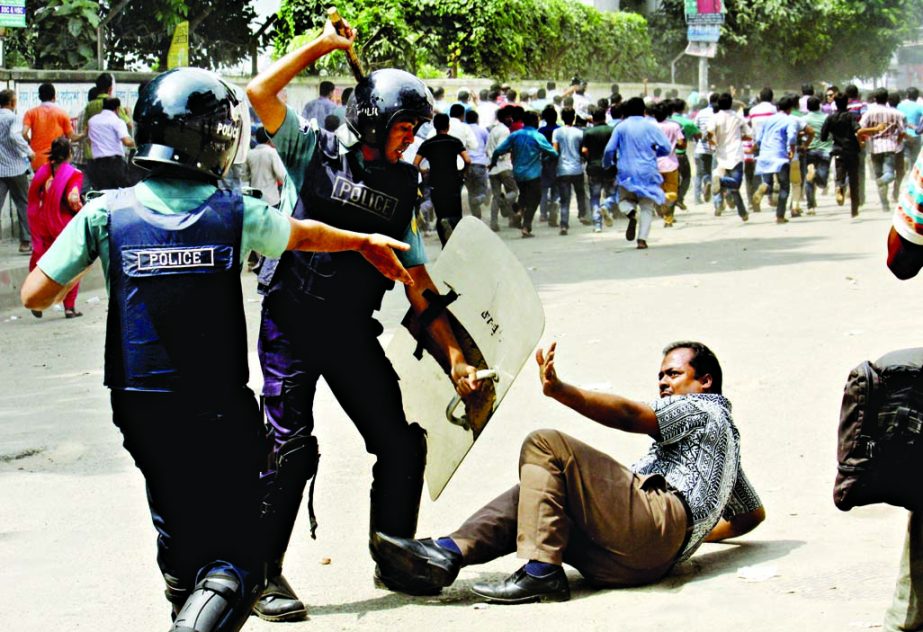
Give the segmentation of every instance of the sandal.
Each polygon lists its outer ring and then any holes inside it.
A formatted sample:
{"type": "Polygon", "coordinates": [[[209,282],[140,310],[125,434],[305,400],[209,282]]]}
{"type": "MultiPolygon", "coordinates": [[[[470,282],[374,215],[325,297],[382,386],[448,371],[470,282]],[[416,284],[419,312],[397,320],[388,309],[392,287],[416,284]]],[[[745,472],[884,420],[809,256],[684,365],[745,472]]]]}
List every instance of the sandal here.
{"type": "Polygon", "coordinates": [[[83,312],[76,311],[73,307],[69,309],[65,309],[65,318],[68,319],[75,318],[83,316],[83,312]]]}

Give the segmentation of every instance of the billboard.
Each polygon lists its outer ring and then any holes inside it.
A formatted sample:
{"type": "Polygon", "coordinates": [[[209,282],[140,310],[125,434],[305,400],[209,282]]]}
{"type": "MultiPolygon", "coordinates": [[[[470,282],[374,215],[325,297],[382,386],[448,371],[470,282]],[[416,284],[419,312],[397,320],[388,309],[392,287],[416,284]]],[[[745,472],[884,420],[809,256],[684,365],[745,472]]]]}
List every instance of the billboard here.
{"type": "Polygon", "coordinates": [[[26,27],[26,0],[0,0],[0,28],[22,28],[26,27]]]}

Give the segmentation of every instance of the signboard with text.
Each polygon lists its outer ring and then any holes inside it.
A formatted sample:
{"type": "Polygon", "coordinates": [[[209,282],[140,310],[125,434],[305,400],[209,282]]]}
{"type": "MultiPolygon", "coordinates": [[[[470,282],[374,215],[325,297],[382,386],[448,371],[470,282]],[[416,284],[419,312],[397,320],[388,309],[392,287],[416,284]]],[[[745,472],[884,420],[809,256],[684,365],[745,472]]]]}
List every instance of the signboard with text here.
{"type": "Polygon", "coordinates": [[[0,27],[7,28],[22,28],[26,27],[26,0],[0,0],[0,27]]]}

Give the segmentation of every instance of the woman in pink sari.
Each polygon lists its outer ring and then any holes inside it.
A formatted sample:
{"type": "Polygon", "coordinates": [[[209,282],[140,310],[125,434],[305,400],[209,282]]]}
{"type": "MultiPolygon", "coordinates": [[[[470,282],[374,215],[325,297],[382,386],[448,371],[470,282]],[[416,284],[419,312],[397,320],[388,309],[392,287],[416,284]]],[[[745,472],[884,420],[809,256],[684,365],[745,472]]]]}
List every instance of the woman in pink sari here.
{"type": "MultiPolygon", "coordinates": [[[[30,271],[35,268],[39,259],[49,248],[70,220],[83,207],[80,195],[83,173],[70,165],[70,141],[63,136],[54,140],[51,147],[49,161],[37,171],[31,184],[28,196],[28,221],[33,241],[33,250],[29,265],[30,271]]],[[[83,315],[75,307],[79,284],[75,284],[63,299],[65,318],[75,318],[83,315]]],[[[42,318],[42,312],[33,310],[32,314],[38,318],[42,318]]]]}

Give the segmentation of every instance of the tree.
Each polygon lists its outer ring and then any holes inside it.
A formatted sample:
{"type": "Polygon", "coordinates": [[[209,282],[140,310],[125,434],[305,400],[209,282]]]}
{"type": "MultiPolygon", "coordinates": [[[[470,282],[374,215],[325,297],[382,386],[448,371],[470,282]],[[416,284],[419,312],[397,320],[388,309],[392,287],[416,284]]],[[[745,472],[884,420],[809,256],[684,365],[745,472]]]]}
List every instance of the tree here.
{"type": "Polygon", "coordinates": [[[36,32],[36,37],[32,50],[37,68],[65,68],[78,69],[95,67],[96,54],[96,29],[99,24],[98,3],[93,0],[48,0],[43,7],[35,10],[30,23],[36,32]]]}
{"type": "MultiPolygon", "coordinates": [[[[77,69],[95,68],[97,63],[97,26],[111,16],[105,30],[107,66],[114,69],[128,69],[146,66],[163,69],[176,25],[185,19],[190,22],[190,64],[210,68],[234,64],[250,54],[253,37],[251,27],[256,17],[251,0],[103,0],[46,0],[40,8],[33,8],[34,2],[27,3],[27,29],[9,29],[6,41],[8,60],[14,64],[43,68],[77,69]]],[[[270,41],[271,33],[266,33],[260,40],[263,45],[270,41]]]]}
{"type": "MultiPolygon", "coordinates": [[[[793,85],[811,81],[827,81],[840,83],[854,77],[874,77],[884,73],[896,48],[912,36],[923,19],[923,0],[727,0],[727,19],[722,31],[718,55],[710,66],[710,78],[718,84],[793,85]]],[[[668,69],[670,60],[686,47],[683,0],[663,0],[658,11],[650,18],[651,28],[659,34],[654,48],[662,69],[668,69]]],[[[686,59],[680,68],[687,81],[692,79],[692,60],[686,59]]]]}
{"type": "Polygon", "coordinates": [[[250,54],[252,34],[256,29],[251,30],[256,14],[250,1],[228,0],[132,0],[120,14],[112,20],[107,31],[107,57],[110,67],[117,68],[135,67],[141,64],[161,69],[166,69],[166,60],[174,30],[181,21],[190,21],[190,65],[209,68],[235,64],[250,54]]]}
{"type": "MultiPolygon", "coordinates": [[[[416,73],[429,66],[445,69],[451,77],[461,73],[505,79],[511,78],[563,76],[578,73],[587,78],[642,78],[653,64],[650,39],[644,18],[636,14],[605,13],[569,0],[345,0],[338,5],[341,13],[357,30],[357,53],[372,67],[395,66],[416,73]]],[[[293,49],[314,37],[325,21],[325,4],[317,0],[283,0],[276,40],[277,53],[293,49]]],[[[346,73],[341,55],[322,58],[309,72],[346,73]]]]}

